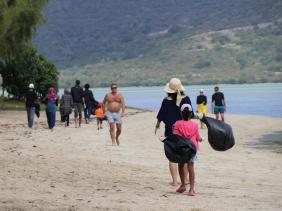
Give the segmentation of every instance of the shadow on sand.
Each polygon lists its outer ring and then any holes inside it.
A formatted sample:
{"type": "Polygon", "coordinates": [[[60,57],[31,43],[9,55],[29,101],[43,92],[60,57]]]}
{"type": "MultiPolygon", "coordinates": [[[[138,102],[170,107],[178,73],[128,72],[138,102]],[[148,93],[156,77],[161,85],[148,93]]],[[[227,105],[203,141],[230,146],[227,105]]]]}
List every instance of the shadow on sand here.
{"type": "Polygon", "coordinates": [[[247,143],[247,145],[255,148],[262,149],[270,150],[276,153],[281,153],[282,155],[282,131],[275,131],[274,133],[263,135],[254,141],[247,143]]]}

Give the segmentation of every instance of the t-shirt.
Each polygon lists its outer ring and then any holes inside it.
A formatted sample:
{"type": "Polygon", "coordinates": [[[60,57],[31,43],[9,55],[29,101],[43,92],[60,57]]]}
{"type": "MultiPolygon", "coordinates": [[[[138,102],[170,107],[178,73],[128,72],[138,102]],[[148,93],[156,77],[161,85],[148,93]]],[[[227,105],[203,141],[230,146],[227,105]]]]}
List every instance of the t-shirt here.
{"type": "Polygon", "coordinates": [[[166,97],[163,101],[161,105],[161,107],[158,113],[157,118],[158,120],[163,122],[165,125],[165,136],[172,134],[172,127],[175,122],[182,119],[181,115],[180,108],[183,104],[190,104],[192,107],[191,103],[190,98],[187,96],[182,99],[182,100],[179,108],[176,104],[175,101],[171,100],[168,100],[166,97]]]}
{"type": "Polygon", "coordinates": [[[207,97],[204,95],[201,95],[197,96],[197,104],[202,104],[206,105],[207,103],[207,97]]]}
{"type": "Polygon", "coordinates": [[[224,94],[221,92],[217,92],[213,94],[212,97],[212,102],[215,102],[215,105],[218,106],[223,106],[222,100],[224,100],[224,94]]]}
{"type": "Polygon", "coordinates": [[[79,86],[74,86],[76,87],[72,87],[71,90],[71,94],[73,98],[73,102],[76,103],[82,103],[83,101],[82,102],[83,94],[83,89],[79,86]]]}
{"type": "Polygon", "coordinates": [[[103,108],[102,110],[102,108],[98,108],[97,110],[96,108],[95,114],[97,118],[104,118],[103,108]]]}
{"type": "Polygon", "coordinates": [[[26,99],[26,107],[35,107],[35,102],[38,98],[38,97],[35,91],[31,89],[29,89],[26,93],[25,95],[26,99]]]}
{"type": "Polygon", "coordinates": [[[188,140],[191,140],[194,144],[198,151],[199,147],[199,142],[201,139],[198,128],[198,124],[196,123],[191,120],[186,121],[184,120],[178,120],[173,126],[173,134],[175,134],[180,136],[188,140]]]}

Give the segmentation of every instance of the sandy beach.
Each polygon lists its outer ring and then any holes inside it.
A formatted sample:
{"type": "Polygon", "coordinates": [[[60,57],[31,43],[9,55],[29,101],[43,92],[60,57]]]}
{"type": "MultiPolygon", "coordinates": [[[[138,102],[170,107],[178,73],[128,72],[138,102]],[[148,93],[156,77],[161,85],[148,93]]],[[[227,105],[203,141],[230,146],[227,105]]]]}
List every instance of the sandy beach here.
{"type": "MultiPolygon", "coordinates": [[[[124,120],[123,131],[120,140],[122,146],[112,146],[106,122],[103,123],[103,130],[97,131],[95,119],[89,124],[83,124],[81,128],[77,129],[72,122],[69,128],[65,128],[58,120],[54,131],[48,130],[45,114],[41,111],[41,117],[35,120],[34,129],[27,128],[27,122],[26,113],[22,111],[0,111],[0,210],[122,210],[191,210],[195,211],[218,210],[282,210],[282,154],[266,147],[257,147],[259,142],[264,142],[260,138],[267,134],[271,134],[282,130],[282,118],[274,118],[259,116],[234,115],[226,114],[226,121],[233,127],[236,143],[233,148],[225,152],[214,151],[210,146],[207,140],[200,145],[199,160],[195,165],[196,177],[196,189],[197,195],[193,197],[175,192],[176,188],[169,185],[170,179],[168,168],[168,162],[164,154],[163,145],[157,138],[163,133],[163,126],[157,135],[153,134],[156,118],[156,112],[129,109],[124,120]]],[[[207,138],[207,129],[200,129],[202,136],[207,138]]]]}

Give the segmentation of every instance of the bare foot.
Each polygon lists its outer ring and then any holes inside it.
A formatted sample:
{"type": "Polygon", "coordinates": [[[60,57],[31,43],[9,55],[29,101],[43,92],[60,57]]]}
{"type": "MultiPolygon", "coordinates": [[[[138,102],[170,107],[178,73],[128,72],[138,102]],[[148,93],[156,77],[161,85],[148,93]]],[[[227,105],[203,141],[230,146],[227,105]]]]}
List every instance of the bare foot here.
{"type": "Polygon", "coordinates": [[[119,147],[120,143],[118,139],[117,138],[116,142],[119,147]]]}
{"type": "Polygon", "coordinates": [[[181,185],[176,191],[176,192],[181,193],[185,192],[186,190],[186,186],[185,185],[181,185]]]}
{"type": "Polygon", "coordinates": [[[172,186],[177,186],[178,183],[176,182],[177,183],[173,182],[168,183],[172,186]]]}
{"type": "Polygon", "coordinates": [[[194,190],[189,190],[188,194],[186,195],[191,196],[195,196],[196,194],[194,190]]]}

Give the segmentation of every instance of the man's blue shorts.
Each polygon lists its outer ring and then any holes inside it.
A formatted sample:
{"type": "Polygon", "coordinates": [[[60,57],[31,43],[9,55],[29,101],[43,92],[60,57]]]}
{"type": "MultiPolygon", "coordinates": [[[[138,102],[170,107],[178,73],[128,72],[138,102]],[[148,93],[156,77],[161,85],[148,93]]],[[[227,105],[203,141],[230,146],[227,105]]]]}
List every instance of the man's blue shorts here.
{"type": "Polygon", "coordinates": [[[214,109],[214,113],[216,114],[220,113],[224,113],[224,106],[215,106],[214,109]]]}

